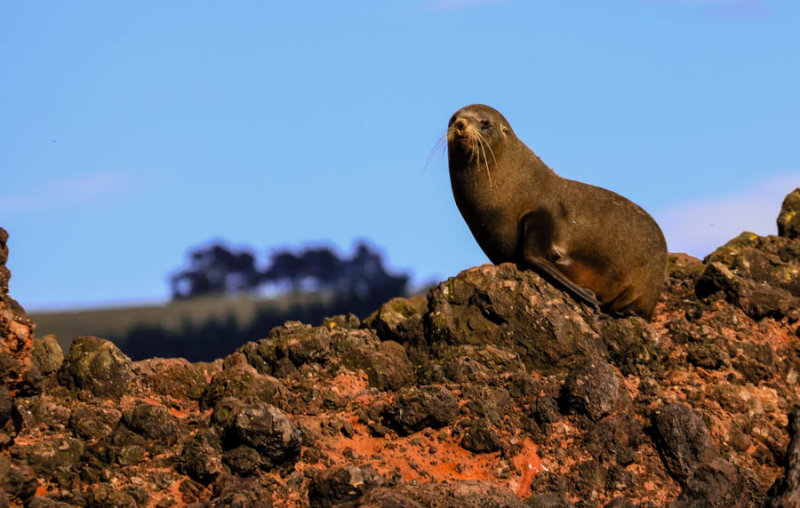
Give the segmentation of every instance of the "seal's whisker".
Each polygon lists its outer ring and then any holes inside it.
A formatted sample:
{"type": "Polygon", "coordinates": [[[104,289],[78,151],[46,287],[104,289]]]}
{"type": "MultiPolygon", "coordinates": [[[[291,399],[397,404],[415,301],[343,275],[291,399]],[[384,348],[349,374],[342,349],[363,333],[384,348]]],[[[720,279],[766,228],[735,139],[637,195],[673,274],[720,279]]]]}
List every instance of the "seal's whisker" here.
{"type": "Polygon", "coordinates": [[[497,161],[495,156],[491,147],[491,145],[485,137],[479,133],[477,134],[482,138],[485,143],[487,148],[492,156],[495,166],[497,163],[497,161]]]}
{"type": "Polygon", "coordinates": [[[447,135],[443,134],[437,141],[434,146],[432,150],[433,152],[437,151],[441,152],[441,155],[444,155],[446,146],[447,146],[447,135]]]}
{"type": "Polygon", "coordinates": [[[479,133],[478,134],[477,138],[482,154],[483,152],[484,164],[486,169],[488,180],[489,178],[490,187],[493,187],[493,183],[489,169],[488,161],[488,157],[486,156],[486,152],[484,148],[485,143],[488,147],[488,142],[485,141],[479,133]]]}
{"type": "Polygon", "coordinates": [[[453,129],[447,129],[444,134],[440,136],[430,151],[422,171],[424,173],[427,169],[434,155],[439,152],[442,157],[445,155],[446,151],[447,143],[451,137],[450,132],[453,129]]]}
{"type": "Polygon", "coordinates": [[[480,160],[476,145],[476,138],[472,136],[469,137],[471,155],[470,158],[470,162],[472,162],[477,159],[478,164],[480,160]]]}

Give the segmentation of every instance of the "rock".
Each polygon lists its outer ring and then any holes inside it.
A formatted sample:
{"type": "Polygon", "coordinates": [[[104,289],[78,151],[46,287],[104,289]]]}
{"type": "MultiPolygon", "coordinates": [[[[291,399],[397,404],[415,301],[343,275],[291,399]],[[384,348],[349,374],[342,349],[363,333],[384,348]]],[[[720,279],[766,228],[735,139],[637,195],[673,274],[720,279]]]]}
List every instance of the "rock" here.
{"type": "Polygon", "coordinates": [[[155,393],[167,396],[186,398],[192,400],[200,400],[208,387],[209,383],[206,378],[206,372],[182,358],[165,359],[161,358],[154,358],[134,363],[134,372],[142,381],[148,387],[155,393]]]}
{"type": "Polygon", "coordinates": [[[694,280],[699,276],[703,269],[703,264],[701,260],[685,253],[669,253],[667,257],[667,272],[670,278],[682,280],[694,280]]]}
{"type": "Polygon", "coordinates": [[[79,337],[74,340],[58,374],[59,383],[70,388],[86,389],[96,396],[119,398],[125,391],[132,377],[132,362],[110,341],[94,337],[79,337]]]}
{"type": "Polygon", "coordinates": [[[728,268],[734,275],[757,284],[764,284],[787,291],[795,296],[800,296],[800,243],[795,239],[774,236],[759,236],[748,232],[744,232],[717,249],[706,257],[705,264],[719,263],[728,268]]]}
{"type": "Polygon", "coordinates": [[[582,304],[577,303],[563,292],[548,283],[533,271],[520,271],[512,263],[497,265],[485,265],[467,270],[431,289],[428,296],[430,309],[425,318],[427,339],[433,351],[443,351],[443,345],[467,345],[480,346],[491,343],[498,348],[518,353],[527,369],[546,374],[566,371],[575,363],[586,356],[594,357],[599,354],[596,346],[603,346],[599,336],[588,323],[595,318],[593,312],[582,304]]]}
{"type": "Polygon", "coordinates": [[[386,480],[370,468],[360,468],[353,465],[334,466],[327,470],[313,474],[309,489],[309,499],[311,507],[325,507],[338,506],[358,500],[367,492],[372,489],[387,484],[386,480]]]}
{"type": "Polygon", "coordinates": [[[717,292],[721,292],[725,295],[726,299],[737,306],[754,319],[762,319],[766,317],[782,318],[792,308],[796,305],[797,298],[787,291],[778,287],[774,287],[762,282],[758,282],[738,276],[726,266],[719,262],[711,262],[700,277],[695,288],[698,297],[705,298],[717,292]]]}
{"type": "Polygon", "coordinates": [[[713,443],[709,432],[705,424],[693,410],[680,404],[667,404],[656,411],[653,417],[653,425],[657,447],[661,455],[667,470],[671,476],[680,482],[685,482],[699,466],[710,463],[719,458],[719,453],[713,443]]]}
{"type": "Polygon", "coordinates": [[[359,319],[354,313],[347,313],[325,318],[323,320],[321,326],[330,330],[337,329],[356,330],[362,325],[359,319]]]}
{"type": "Polygon", "coordinates": [[[462,508],[466,506],[489,508],[524,508],[525,504],[508,488],[484,481],[458,481],[445,484],[435,484],[425,483],[413,485],[405,485],[393,487],[377,487],[371,490],[359,500],[359,506],[401,507],[413,507],[435,506],[441,508],[462,508]]]}
{"type": "Polygon", "coordinates": [[[302,377],[298,372],[313,372],[317,375],[335,371],[340,365],[353,370],[365,370],[371,386],[382,390],[399,388],[415,382],[414,370],[405,350],[401,345],[393,341],[381,342],[372,330],[355,330],[345,327],[336,327],[331,320],[326,327],[314,327],[291,322],[272,330],[266,339],[243,346],[240,350],[250,364],[260,372],[285,377],[302,377]]]}
{"type": "Polygon", "coordinates": [[[794,239],[800,238],[800,188],[797,188],[786,196],[782,204],[781,210],[777,220],[778,230],[779,236],[794,239]]]}
{"type": "Polygon", "coordinates": [[[4,427],[7,421],[11,418],[11,414],[13,405],[12,398],[10,392],[6,386],[0,384],[0,430],[4,427]]]}
{"type": "Polygon", "coordinates": [[[122,416],[122,412],[113,407],[103,406],[96,406],[84,404],[78,404],[72,409],[69,426],[77,435],[83,439],[91,441],[99,440],[110,435],[116,426],[121,420],[122,416]]]}
{"type": "Polygon", "coordinates": [[[585,414],[591,421],[596,421],[615,410],[619,403],[627,397],[624,386],[611,366],[600,360],[588,360],[576,367],[568,376],[564,385],[561,396],[562,405],[568,413],[579,414],[585,414]]]}
{"type": "Polygon", "coordinates": [[[502,388],[493,388],[480,385],[466,388],[462,392],[462,396],[470,400],[462,407],[467,408],[472,415],[487,418],[492,425],[501,426],[505,415],[511,410],[512,404],[511,398],[508,392],[502,388]]]}
{"type": "Polygon", "coordinates": [[[548,396],[544,396],[537,399],[533,407],[533,415],[537,422],[541,424],[551,424],[556,422],[561,418],[561,414],[559,410],[558,402],[554,397],[548,396]]]}
{"type": "Polygon", "coordinates": [[[256,368],[259,373],[282,377],[292,375],[296,372],[297,368],[309,363],[324,363],[330,355],[332,329],[337,327],[315,327],[297,322],[288,322],[271,330],[266,339],[245,344],[239,350],[246,358],[248,362],[256,368]]]}
{"type": "Polygon", "coordinates": [[[32,469],[26,464],[22,464],[9,460],[6,456],[0,455],[0,493],[4,493],[7,501],[20,505],[28,502],[34,494],[37,486],[36,475],[32,469]]]}
{"type": "Polygon", "coordinates": [[[500,349],[491,344],[480,347],[463,345],[451,348],[443,357],[445,375],[451,380],[458,383],[464,383],[485,384],[497,378],[509,378],[515,375],[526,375],[526,370],[518,354],[514,352],[500,349]]]}
{"type": "Polygon", "coordinates": [[[385,303],[376,311],[364,320],[364,326],[373,329],[382,340],[391,340],[402,344],[419,342],[423,338],[424,332],[423,318],[428,308],[428,299],[422,295],[410,298],[394,298],[385,303]]]}
{"type": "Polygon", "coordinates": [[[742,482],[735,467],[726,461],[718,459],[706,464],[702,464],[697,467],[689,478],[684,482],[681,494],[676,502],[671,505],[672,508],[686,508],[700,506],[724,506],[734,508],[744,508],[757,505],[748,499],[742,489],[742,482]]]}
{"type": "Polygon", "coordinates": [[[8,283],[11,275],[5,264],[8,258],[7,233],[4,229],[0,228],[0,385],[5,385],[9,390],[18,391],[24,394],[35,394],[41,391],[41,374],[31,360],[30,356],[33,347],[34,325],[21,306],[12,298],[8,294],[8,283]]]}
{"type": "MultiPolygon", "coordinates": [[[[26,507],[31,508],[72,508],[76,505],[57,500],[44,496],[35,496],[26,507]]],[[[85,500],[81,497],[81,505],[85,504],[85,500]]],[[[3,507],[2,502],[0,502],[0,507],[3,507]]]]}
{"type": "Polygon", "coordinates": [[[273,490],[270,486],[264,485],[255,477],[240,478],[234,477],[225,477],[220,483],[219,490],[211,501],[203,504],[209,508],[271,508],[273,505],[272,500],[273,490]]]}
{"type": "Polygon", "coordinates": [[[659,373],[663,368],[663,360],[667,354],[664,348],[657,339],[657,334],[653,329],[644,319],[637,317],[630,317],[623,319],[607,318],[602,321],[601,332],[603,341],[609,354],[610,359],[620,370],[625,375],[635,374],[639,375],[651,372],[659,373]]]}
{"type": "Polygon", "coordinates": [[[381,390],[396,390],[414,383],[416,379],[413,366],[410,361],[403,346],[393,341],[385,341],[378,346],[377,350],[367,352],[364,358],[354,364],[366,372],[371,387],[381,390]]]}
{"type": "Polygon", "coordinates": [[[544,493],[538,494],[532,496],[526,500],[525,505],[531,508],[572,508],[574,505],[557,495],[550,493],[544,493]]]}
{"type": "Polygon", "coordinates": [[[219,401],[215,406],[211,415],[211,424],[215,425],[221,428],[230,428],[233,424],[233,420],[239,412],[243,410],[247,404],[240,400],[232,397],[228,397],[219,401]]]}
{"type": "Polygon", "coordinates": [[[287,416],[274,406],[261,402],[245,407],[234,414],[225,430],[225,441],[229,443],[225,448],[231,448],[241,445],[250,446],[259,452],[265,467],[271,468],[293,463],[299,455],[301,444],[301,436],[298,430],[287,416]]]}
{"type": "Polygon", "coordinates": [[[87,493],[86,498],[86,503],[88,508],[107,508],[111,507],[130,508],[135,508],[138,506],[135,500],[129,495],[116,489],[112,485],[103,483],[99,485],[87,493]]]}
{"type": "Polygon", "coordinates": [[[472,422],[465,430],[464,436],[460,442],[461,447],[474,453],[492,453],[503,449],[507,447],[495,430],[491,426],[490,421],[486,418],[479,418],[472,422]]]}
{"type": "Polygon", "coordinates": [[[458,410],[458,405],[456,400],[448,390],[440,386],[425,386],[418,388],[411,388],[400,392],[393,403],[384,410],[384,424],[395,430],[402,435],[407,435],[423,429],[427,427],[438,428],[451,424],[456,418],[458,410]]]}
{"type": "Polygon", "coordinates": [[[626,497],[618,497],[611,502],[607,504],[604,508],[636,508],[636,505],[626,497]]]}
{"type": "Polygon", "coordinates": [[[702,342],[688,346],[687,357],[688,362],[698,367],[713,370],[719,369],[725,366],[730,366],[730,358],[722,341],[714,341],[710,342],[702,342]]]}
{"type": "Polygon", "coordinates": [[[170,446],[178,442],[178,419],[170,413],[168,409],[162,405],[156,405],[145,403],[138,403],[129,416],[125,414],[125,422],[128,427],[135,432],[160,445],[170,446]]]}
{"type": "Polygon", "coordinates": [[[62,365],[64,358],[63,353],[54,335],[47,335],[41,338],[34,338],[33,343],[33,348],[31,354],[33,362],[39,369],[42,374],[46,376],[56,372],[62,365]]]}
{"type": "Polygon", "coordinates": [[[222,471],[222,446],[220,436],[212,429],[201,429],[184,445],[181,455],[181,469],[192,478],[204,484],[211,483],[222,471]]]}
{"type": "Polygon", "coordinates": [[[259,374],[257,370],[246,362],[245,356],[241,353],[234,353],[225,360],[223,370],[216,374],[211,381],[201,399],[201,406],[205,408],[212,408],[220,401],[226,398],[233,397],[248,403],[262,402],[282,406],[289,397],[288,391],[280,381],[270,376],[259,374]]]}
{"type": "Polygon", "coordinates": [[[756,384],[763,380],[768,378],[774,373],[776,368],[774,351],[769,344],[765,344],[761,345],[750,342],[742,342],[736,349],[736,356],[733,361],[733,367],[741,373],[747,381],[756,384]]]}
{"type": "Polygon", "coordinates": [[[608,470],[597,461],[592,459],[581,462],[572,468],[570,475],[572,486],[571,490],[582,499],[590,499],[597,496],[597,492],[602,488],[606,481],[608,470]]]}
{"type": "Polygon", "coordinates": [[[64,488],[68,488],[76,479],[80,472],[79,465],[85,450],[85,445],[82,440],[63,436],[49,437],[30,444],[23,444],[15,443],[10,449],[13,458],[29,466],[36,474],[38,478],[48,479],[64,488]]]}
{"type": "Polygon", "coordinates": [[[223,462],[230,468],[232,472],[238,475],[245,476],[254,474],[260,469],[262,462],[260,454],[254,449],[248,446],[242,445],[225,451],[223,457],[223,462]]]}
{"type": "Polygon", "coordinates": [[[585,446],[590,455],[596,458],[605,464],[613,461],[622,466],[626,466],[634,462],[636,455],[636,450],[644,439],[642,425],[629,414],[613,414],[602,419],[588,429],[585,438],[585,446]]]}
{"type": "Polygon", "coordinates": [[[800,406],[795,406],[789,414],[789,420],[788,429],[791,439],[784,456],[783,466],[784,470],[783,475],[778,478],[768,491],[766,506],[770,508],[787,508],[800,506],[800,406]]]}
{"type": "Polygon", "coordinates": [[[70,417],[70,409],[64,407],[48,397],[40,395],[29,397],[19,397],[14,400],[13,416],[15,416],[15,425],[21,430],[34,430],[34,429],[59,431],[65,428],[68,424],[70,417]]]}
{"type": "Polygon", "coordinates": [[[403,346],[393,341],[381,342],[372,330],[358,330],[341,332],[333,334],[333,348],[342,365],[352,370],[363,370],[367,375],[371,386],[381,390],[390,389],[397,389],[415,382],[414,369],[403,346]]]}
{"type": "MultiPolygon", "coordinates": [[[[6,261],[7,262],[9,250],[7,245],[8,235],[7,231],[4,228],[0,227],[0,265],[5,265],[6,261]]],[[[6,288],[3,292],[7,292],[6,288]]]]}

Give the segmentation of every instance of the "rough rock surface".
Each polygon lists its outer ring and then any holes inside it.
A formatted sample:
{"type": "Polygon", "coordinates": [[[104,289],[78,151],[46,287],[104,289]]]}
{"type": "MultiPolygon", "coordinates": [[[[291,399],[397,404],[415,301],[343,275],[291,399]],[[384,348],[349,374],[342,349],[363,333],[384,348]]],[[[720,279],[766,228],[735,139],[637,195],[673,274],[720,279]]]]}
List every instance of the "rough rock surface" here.
{"type": "Polygon", "coordinates": [[[781,211],[777,221],[779,236],[795,239],[800,238],[800,188],[794,189],[794,191],[787,195],[782,205],[781,211]]]}
{"type": "Polygon", "coordinates": [[[0,238],[0,506],[487,506],[580,507],[798,506],[800,502],[800,314],[800,237],[796,229],[797,195],[788,196],[779,220],[781,236],[740,235],[701,261],[685,255],[671,255],[667,285],[652,322],[598,314],[538,277],[509,264],[471,268],[429,290],[427,298],[391,299],[362,323],[353,316],[333,316],[317,327],[290,321],[218,362],[193,364],[181,359],[153,359],[132,363],[110,341],[82,337],[63,355],[53,337],[34,338],[32,323],[7,293],[6,234],[0,238]]]}
{"type": "Polygon", "coordinates": [[[35,326],[24,310],[8,293],[11,275],[6,265],[9,252],[7,243],[8,237],[7,231],[0,226],[0,339],[0,383],[13,393],[21,392],[26,393],[35,393],[41,389],[41,374],[32,361],[31,352],[33,348],[33,339],[35,326]]]}

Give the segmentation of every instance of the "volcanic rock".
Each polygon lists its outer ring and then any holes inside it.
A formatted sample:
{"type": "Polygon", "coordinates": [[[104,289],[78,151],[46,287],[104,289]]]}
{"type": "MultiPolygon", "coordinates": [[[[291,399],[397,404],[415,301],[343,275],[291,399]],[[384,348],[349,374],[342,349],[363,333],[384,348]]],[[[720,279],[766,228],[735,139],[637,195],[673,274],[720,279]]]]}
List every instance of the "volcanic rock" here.
{"type": "Polygon", "coordinates": [[[768,492],[767,506],[771,508],[786,508],[800,506],[800,407],[795,407],[789,415],[789,431],[791,439],[785,454],[783,475],[777,479],[768,492]]]}
{"type": "Polygon", "coordinates": [[[570,372],[563,387],[562,394],[563,404],[569,413],[585,414],[593,421],[597,421],[613,411],[624,400],[628,398],[622,383],[611,366],[601,360],[595,359],[585,361],[570,372]]]}
{"type": "Polygon", "coordinates": [[[0,506],[456,506],[614,506],[797,506],[800,489],[800,409],[800,339],[800,238],[796,229],[797,190],[781,210],[779,236],[739,235],[702,260],[681,254],[670,254],[666,286],[652,320],[603,315],[575,300],[537,275],[511,264],[473,267],[431,288],[426,297],[391,299],[362,323],[353,315],[332,316],[317,326],[288,321],[221,360],[204,364],[168,357],[132,362],[109,340],[80,337],[64,357],[53,336],[35,337],[33,324],[8,294],[7,236],[0,231],[0,506]]]}
{"type": "Polygon", "coordinates": [[[712,442],[710,434],[705,424],[692,409],[680,404],[671,404],[661,408],[655,412],[653,419],[653,425],[658,446],[668,471],[675,478],[680,481],[686,480],[701,465],[710,463],[719,457],[719,453],[712,442]]]}
{"type": "Polygon", "coordinates": [[[800,238],[800,188],[798,188],[786,196],[782,204],[781,210],[777,220],[778,230],[779,236],[794,239],[800,238]]]}
{"type": "Polygon", "coordinates": [[[424,386],[419,388],[413,388],[403,391],[398,394],[397,400],[386,409],[384,415],[385,424],[400,433],[406,435],[413,433],[428,427],[439,428],[453,423],[457,414],[458,406],[455,398],[446,388],[439,386],[424,386]]]}
{"type": "Polygon", "coordinates": [[[85,389],[97,397],[121,397],[132,377],[132,362],[110,341],[94,337],[78,337],[73,342],[69,352],[62,365],[58,375],[60,383],[70,388],[85,389]]]}

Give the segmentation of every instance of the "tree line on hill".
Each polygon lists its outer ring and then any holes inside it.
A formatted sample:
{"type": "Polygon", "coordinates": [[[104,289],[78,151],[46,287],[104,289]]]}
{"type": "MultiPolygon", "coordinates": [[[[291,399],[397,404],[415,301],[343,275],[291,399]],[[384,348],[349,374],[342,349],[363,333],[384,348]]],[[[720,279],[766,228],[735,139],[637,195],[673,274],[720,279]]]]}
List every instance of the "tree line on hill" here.
{"type": "Polygon", "coordinates": [[[353,257],[343,259],[327,247],[307,248],[298,253],[288,250],[281,250],[272,254],[270,262],[264,269],[258,269],[254,254],[249,249],[233,250],[220,243],[192,250],[189,254],[189,266],[175,273],[170,280],[173,299],[183,299],[214,294],[252,293],[267,285],[275,286],[280,292],[293,291],[330,292],[338,297],[373,300],[405,294],[409,278],[408,274],[391,274],[385,269],[381,255],[364,242],[357,244],[353,257]]]}

